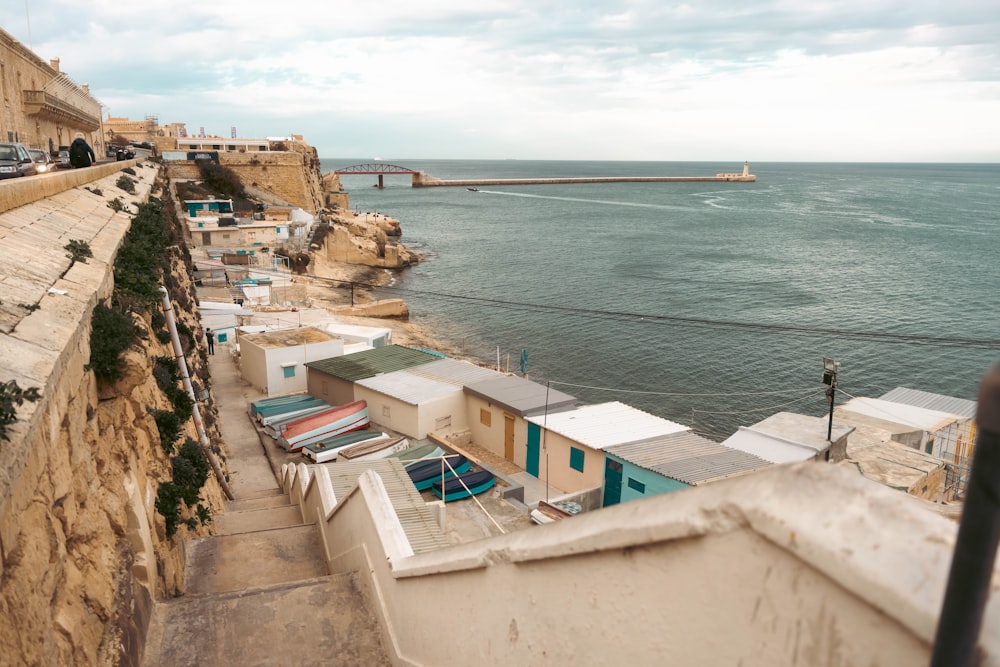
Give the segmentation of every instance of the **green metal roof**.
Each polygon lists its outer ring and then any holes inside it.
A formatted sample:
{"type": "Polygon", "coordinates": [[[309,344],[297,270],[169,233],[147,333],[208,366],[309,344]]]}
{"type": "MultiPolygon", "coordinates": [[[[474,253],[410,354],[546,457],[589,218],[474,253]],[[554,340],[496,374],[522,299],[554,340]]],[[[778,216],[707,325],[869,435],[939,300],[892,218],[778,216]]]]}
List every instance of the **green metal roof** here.
{"type": "Polygon", "coordinates": [[[316,361],[306,362],[306,366],[343,380],[353,382],[385,373],[408,369],[434,361],[440,360],[441,356],[424,351],[397,345],[390,345],[361,352],[316,361]]]}

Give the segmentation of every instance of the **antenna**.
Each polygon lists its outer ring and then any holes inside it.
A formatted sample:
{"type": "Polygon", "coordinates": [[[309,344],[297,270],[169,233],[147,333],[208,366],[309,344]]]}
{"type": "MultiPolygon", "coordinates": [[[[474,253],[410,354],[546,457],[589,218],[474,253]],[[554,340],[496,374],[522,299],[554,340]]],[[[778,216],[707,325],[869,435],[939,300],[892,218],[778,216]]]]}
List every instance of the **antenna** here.
{"type": "Polygon", "coordinates": [[[29,49],[33,51],[30,22],[30,17],[28,7],[28,0],[25,0],[25,10],[26,20],[28,35],[29,49]]]}

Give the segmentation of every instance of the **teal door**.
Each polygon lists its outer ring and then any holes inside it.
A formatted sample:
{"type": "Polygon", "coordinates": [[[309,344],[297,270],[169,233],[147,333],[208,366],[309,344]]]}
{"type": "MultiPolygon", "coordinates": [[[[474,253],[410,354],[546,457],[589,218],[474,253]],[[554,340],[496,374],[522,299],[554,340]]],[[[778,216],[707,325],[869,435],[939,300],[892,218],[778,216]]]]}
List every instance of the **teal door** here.
{"type": "Polygon", "coordinates": [[[606,457],[604,497],[603,507],[619,504],[621,499],[622,481],[622,464],[609,457],[606,457]]]}
{"type": "Polygon", "coordinates": [[[540,446],[540,427],[534,423],[528,422],[528,435],[526,465],[526,471],[537,478],[539,474],[540,446]]]}

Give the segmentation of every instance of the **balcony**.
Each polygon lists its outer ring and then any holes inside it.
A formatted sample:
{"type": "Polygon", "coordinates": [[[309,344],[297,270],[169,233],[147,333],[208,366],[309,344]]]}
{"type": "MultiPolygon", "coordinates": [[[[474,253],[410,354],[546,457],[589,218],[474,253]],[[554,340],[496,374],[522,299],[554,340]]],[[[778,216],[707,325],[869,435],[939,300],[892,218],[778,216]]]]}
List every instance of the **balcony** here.
{"type": "Polygon", "coordinates": [[[23,90],[24,111],[27,116],[37,116],[47,120],[64,123],[78,129],[88,131],[94,131],[100,128],[100,117],[92,115],[81,109],[44,91],[34,90],[23,90]]]}

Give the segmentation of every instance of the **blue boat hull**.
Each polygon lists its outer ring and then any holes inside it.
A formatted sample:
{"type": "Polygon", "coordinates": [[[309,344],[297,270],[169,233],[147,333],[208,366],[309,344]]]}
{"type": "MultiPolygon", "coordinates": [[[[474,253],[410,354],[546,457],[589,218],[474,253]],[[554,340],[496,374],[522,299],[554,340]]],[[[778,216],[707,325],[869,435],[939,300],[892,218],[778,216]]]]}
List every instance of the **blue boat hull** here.
{"type": "Polygon", "coordinates": [[[484,492],[495,485],[495,477],[487,471],[479,471],[462,474],[445,480],[439,479],[433,482],[431,488],[435,495],[447,502],[464,498],[484,492]]]}
{"type": "MultiPolygon", "coordinates": [[[[441,470],[442,464],[439,459],[432,459],[425,462],[419,463],[407,469],[407,473],[417,489],[422,491],[428,489],[436,481],[442,479],[441,470]]],[[[459,474],[466,472],[471,468],[470,462],[463,456],[447,459],[452,468],[445,467],[444,478],[453,477],[452,467],[459,474]]]]}

